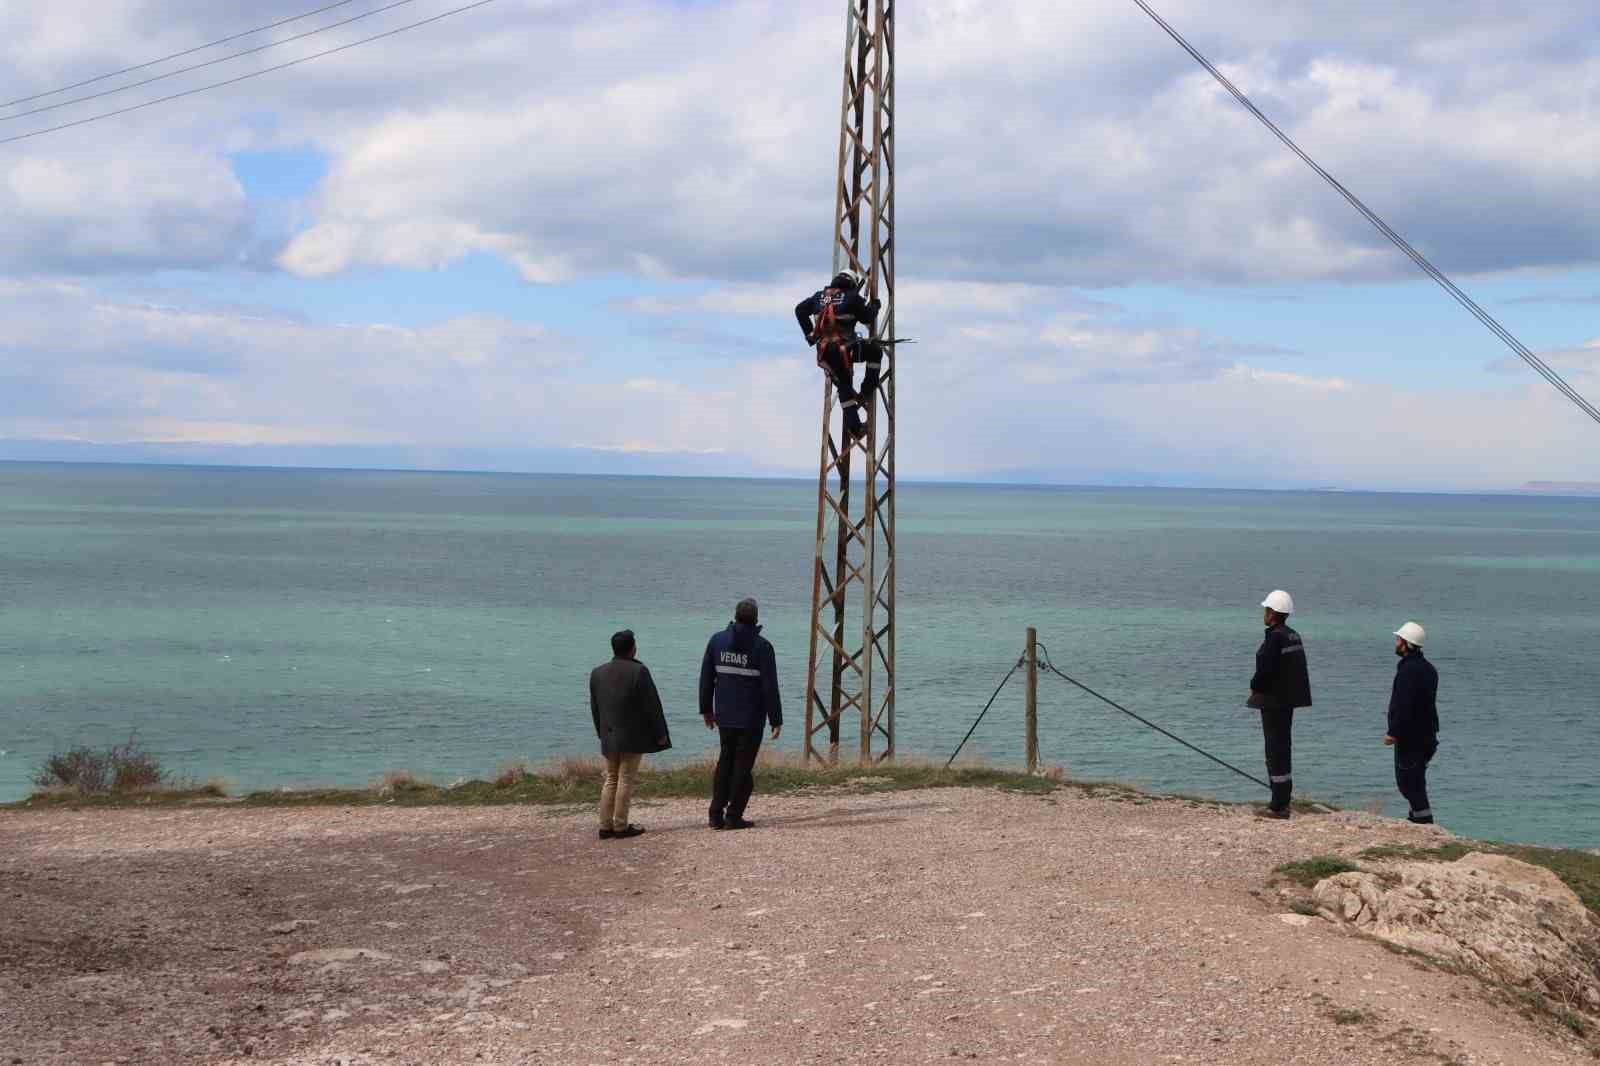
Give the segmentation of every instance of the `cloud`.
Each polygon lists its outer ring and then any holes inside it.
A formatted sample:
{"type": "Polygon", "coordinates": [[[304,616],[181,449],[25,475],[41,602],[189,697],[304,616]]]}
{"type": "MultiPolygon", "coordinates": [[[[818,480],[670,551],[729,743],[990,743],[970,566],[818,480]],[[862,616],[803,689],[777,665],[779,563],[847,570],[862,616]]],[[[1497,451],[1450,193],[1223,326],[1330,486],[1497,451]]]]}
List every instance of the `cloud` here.
{"type": "Polygon", "coordinates": [[[199,268],[237,263],[248,249],[253,219],[244,193],[226,162],[213,153],[168,144],[157,151],[138,150],[110,158],[79,146],[50,145],[19,154],[14,146],[0,147],[0,218],[6,219],[5,239],[0,242],[0,274],[103,273],[134,269],[199,268]]]}
{"type": "MultiPolygon", "coordinates": [[[[339,449],[389,446],[714,457],[735,473],[740,455],[799,472],[814,464],[819,375],[789,322],[794,301],[829,274],[841,36],[835,3],[502,0],[475,13],[218,92],[0,150],[0,436],[339,449]],[[484,255],[506,262],[529,284],[566,287],[494,314],[443,315],[430,324],[399,326],[378,312],[343,326],[166,291],[128,297],[129,278],[193,270],[196,291],[228,291],[241,268],[284,271],[263,288],[324,309],[348,292],[380,293],[386,270],[439,269],[484,255]],[[253,203],[230,160],[242,152],[315,157],[326,173],[305,200],[253,203]]],[[[1411,267],[1124,1],[922,0],[901,10],[897,213],[902,347],[902,470],[927,474],[1109,466],[1255,478],[1488,485],[1538,478],[1590,478],[1591,432],[1512,360],[1480,391],[1395,389],[1330,361],[1313,341],[1273,344],[1273,327],[1243,338],[1079,293],[1152,283],[1225,293],[1230,286],[1411,277],[1411,267]],[[1261,411],[1291,411],[1293,429],[1270,450],[1260,446],[1261,411]],[[1415,443],[1404,474],[1393,463],[1395,441],[1415,443]]],[[[1162,9],[1302,143],[1447,270],[1482,272],[1592,267],[1600,250],[1600,216],[1588,208],[1600,169],[1600,137],[1588,120],[1600,13],[1575,0],[1519,9],[1435,0],[1353,0],[1331,21],[1324,4],[1169,0],[1162,9]]],[[[61,0],[0,8],[1,96],[25,94],[218,37],[263,19],[247,1],[61,0]]],[[[1598,391],[1593,349],[1575,347],[1546,356],[1592,396],[1598,391]]],[[[454,0],[422,0],[366,33],[447,9],[454,0]]]]}
{"type": "Polygon", "coordinates": [[[1575,296],[1557,295],[1529,295],[1515,298],[1505,301],[1508,305],[1523,305],[1546,304],[1585,306],[1600,304],[1600,293],[1586,295],[1575,296]]]}
{"type": "MultiPolygon", "coordinates": [[[[1547,364],[1571,379],[1574,371],[1580,376],[1600,376],[1600,338],[1575,348],[1534,353],[1547,364]]],[[[1528,365],[1518,356],[1508,356],[1489,362],[1486,367],[1492,372],[1503,374],[1528,372],[1528,365]]]]}
{"type": "MultiPolygon", "coordinates": [[[[769,280],[826,263],[831,235],[842,21],[832,0],[694,3],[504,0],[480,10],[238,86],[0,150],[0,210],[12,225],[0,270],[98,271],[129,266],[214,266],[237,260],[253,223],[226,156],[242,149],[309,149],[329,159],[328,173],[277,262],[305,279],[367,267],[436,269],[480,252],[500,257],[537,284],[594,276],[769,280]]],[[[1267,134],[1125,0],[1047,6],[1028,0],[928,0],[901,10],[898,168],[902,268],[930,278],[1102,286],[1144,281],[1262,282],[1410,277],[1411,266],[1267,134]]],[[[1432,1],[1353,0],[1331,21],[1320,3],[1169,1],[1163,10],[1315,155],[1447,269],[1472,272],[1593,264],[1600,249],[1600,218],[1586,208],[1600,169],[1600,134],[1588,120],[1600,19],[1583,0],[1554,0],[1535,9],[1432,1]]],[[[233,0],[175,6],[146,0],[59,0],[0,11],[0,66],[20,96],[260,22],[259,5],[233,0]]],[[[449,9],[446,0],[425,3],[214,71],[243,72],[449,9]]],[[[282,37],[324,20],[309,20],[258,38],[282,37]]]]}
{"type": "MultiPolygon", "coordinates": [[[[382,323],[322,324],[263,311],[173,299],[113,299],[85,284],[0,282],[0,438],[64,442],[165,443],[186,448],[273,448],[299,462],[453,455],[515,467],[518,462],[590,469],[596,455],[672,463],[674,471],[813,472],[822,377],[803,348],[782,356],[736,354],[670,375],[626,369],[587,340],[538,324],[475,315],[407,329],[382,323]],[[64,318],[82,325],[65,336],[51,325],[64,318]]],[[[899,465],[904,476],[985,476],[1016,470],[1081,480],[1134,469],[1212,483],[1494,488],[1535,480],[1591,479],[1592,426],[1550,389],[1526,377],[1489,390],[1399,388],[1320,372],[1309,355],[1238,357],[1238,343],[1187,326],[1145,323],[1110,305],[1054,301],[1025,286],[1013,294],[990,293],[991,312],[976,315],[937,305],[918,317],[926,330],[898,363],[899,465]]],[[[1600,360],[1590,359],[1570,372],[1580,387],[1600,387],[1600,360]]]]}
{"type": "MultiPolygon", "coordinates": [[[[483,250],[504,256],[534,282],[621,271],[730,279],[781,275],[825,256],[835,144],[837,23],[832,5],[632,5],[590,12],[565,7],[538,18],[553,60],[521,93],[394,109],[348,134],[320,196],[318,218],[281,256],[286,269],[317,277],[363,264],[433,266],[483,250]],[[663,48],[663,43],[738,40],[737,49],[663,48]]],[[[899,44],[913,74],[901,79],[900,222],[920,273],[968,279],[1111,285],[1140,280],[1258,281],[1408,277],[1411,266],[1121,0],[1066,6],[943,0],[904,11],[899,44]]],[[[1300,140],[1446,267],[1470,272],[1594,262],[1600,226],[1583,207],[1600,167],[1600,135],[1589,127],[1584,90],[1597,61],[1563,42],[1591,13],[1578,3],[1548,5],[1536,15],[1485,8],[1421,4],[1404,16],[1366,2],[1331,24],[1309,4],[1290,11],[1259,1],[1226,12],[1179,2],[1169,12],[1300,140]],[[1527,153],[1530,139],[1554,150],[1527,153]]]]}

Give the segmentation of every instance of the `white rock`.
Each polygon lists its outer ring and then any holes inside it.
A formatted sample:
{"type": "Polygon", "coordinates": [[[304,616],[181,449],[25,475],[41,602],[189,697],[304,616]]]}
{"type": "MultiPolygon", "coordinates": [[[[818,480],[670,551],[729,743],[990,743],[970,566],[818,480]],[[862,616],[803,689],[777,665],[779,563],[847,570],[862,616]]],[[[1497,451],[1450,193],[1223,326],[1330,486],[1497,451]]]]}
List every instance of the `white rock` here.
{"type": "Polygon", "coordinates": [[[1412,862],[1395,865],[1398,883],[1371,873],[1343,873],[1319,882],[1312,893],[1322,916],[1395,944],[1451,960],[1478,974],[1573,1001],[1600,1002],[1600,927],[1574,893],[1549,870],[1501,855],[1474,852],[1456,862],[1412,862]]]}
{"type": "Polygon", "coordinates": [[[700,1036],[708,1035],[719,1029],[740,1030],[746,1028],[749,1024],[746,1019],[714,1019],[696,1029],[693,1035],[700,1036]]]}
{"type": "Polygon", "coordinates": [[[361,960],[384,961],[392,960],[393,956],[373,949],[359,948],[329,948],[303,951],[288,957],[288,963],[293,965],[323,963],[341,963],[361,960]]]}

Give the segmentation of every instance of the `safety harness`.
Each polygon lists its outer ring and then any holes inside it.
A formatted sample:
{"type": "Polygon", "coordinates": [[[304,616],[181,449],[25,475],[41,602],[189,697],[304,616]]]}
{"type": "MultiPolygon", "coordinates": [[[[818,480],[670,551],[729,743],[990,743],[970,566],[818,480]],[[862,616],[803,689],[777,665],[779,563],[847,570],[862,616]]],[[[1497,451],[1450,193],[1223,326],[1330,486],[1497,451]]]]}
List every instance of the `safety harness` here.
{"type": "MultiPolygon", "coordinates": [[[[816,317],[813,332],[817,353],[817,366],[824,366],[824,352],[830,346],[836,346],[840,349],[842,366],[847,373],[853,369],[853,346],[852,341],[856,340],[853,328],[846,330],[838,319],[835,302],[825,299],[821,311],[816,317]]],[[[841,291],[829,288],[823,291],[825,296],[841,291]]]]}

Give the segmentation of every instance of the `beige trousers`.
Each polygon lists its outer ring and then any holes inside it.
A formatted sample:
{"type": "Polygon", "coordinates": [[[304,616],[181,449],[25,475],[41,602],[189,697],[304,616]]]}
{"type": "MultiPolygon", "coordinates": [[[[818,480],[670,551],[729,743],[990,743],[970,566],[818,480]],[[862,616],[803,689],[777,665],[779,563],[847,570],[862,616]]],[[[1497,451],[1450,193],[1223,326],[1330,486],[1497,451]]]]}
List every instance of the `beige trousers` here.
{"type": "Polygon", "coordinates": [[[621,830],[627,826],[632,794],[637,778],[642,755],[638,753],[609,755],[605,757],[606,765],[600,803],[599,827],[604,830],[614,829],[621,830]]]}

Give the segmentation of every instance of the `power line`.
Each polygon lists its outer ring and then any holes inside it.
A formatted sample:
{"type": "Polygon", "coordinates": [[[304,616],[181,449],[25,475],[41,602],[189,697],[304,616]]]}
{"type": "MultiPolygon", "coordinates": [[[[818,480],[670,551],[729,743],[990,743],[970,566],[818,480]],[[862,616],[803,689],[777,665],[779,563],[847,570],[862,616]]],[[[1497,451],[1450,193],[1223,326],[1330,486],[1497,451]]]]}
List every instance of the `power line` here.
{"type": "Polygon", "coordinates": [[[1025,657],[1020,657],[996,688],[983,709],[963,739],[947,761],[944,768],[948,770],[965,745],[971,737],[998,697],[1001,691],[1020,667],[1025,663],[1025,657]]]}
{"type": "Polygon", "coordinates": [[[416,1],[412,0],[394,0],[386,5],[281,39],[243,50],[116,87],[0,117],[0,122],[15,120],[127,91],[291,43],[378,15],[416,1]]]}
{"type": "Polygon", "coordinates": [[[475,0],[475,1],[428,18],[287,62],[126,107],[22,134],[0,139],[0,145],[13,143],[141,110],[149,107],[198,94],[206,91],[231,85],[342,52],[440,21],[446,18],[485,6],[495,0],[475,0]]]}
{"type": "Polygon", "coordinates": [[[153,66],[288,24],[356,2],[356,0],[338,0],[322,7],[259,27],[238,33],[152,60],[79,81],[51,90],[2,102],[0,107],[8,107],[18,104],[30,102],[153,66]]]}
{"type": "Polygon", "coordinates": [[[1105,696],[1061,671],[1050,662],[1047,654],[1039,664],[1041,668],[1074,686],[1089,695],[1215,763],[1256,784],[1270,788],[1268,783],[1189,742],[1105,696]]]}
{"type": "Polygon", "coordinates": [[[1395,231],[1351,191],[1319,165],[1270,119],[1231,81],[1144,0],[1132,0],[1139,7],[1218,81],[1235,99],[1258,119],[1288,148],[1321,177],[1388,239],[1447,292],[1454,300],[1475,317],[1553,386],[1596,422],[1600,424],[1600,410],[1470,297],[1419,251],[1395,231]]]}

